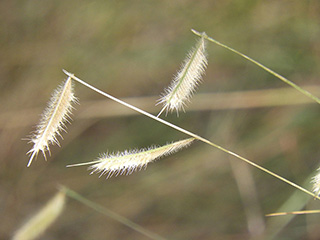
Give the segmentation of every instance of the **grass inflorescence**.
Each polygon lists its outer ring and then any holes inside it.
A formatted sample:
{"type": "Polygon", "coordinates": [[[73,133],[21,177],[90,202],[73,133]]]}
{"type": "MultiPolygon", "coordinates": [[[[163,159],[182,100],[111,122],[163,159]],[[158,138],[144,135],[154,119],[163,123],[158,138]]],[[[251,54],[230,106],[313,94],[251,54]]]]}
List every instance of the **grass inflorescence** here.
{"type": "Polygon", "coordinates": [[[65,131],[66,123],[69,122],[71,112],[73,108],[72,103],[78,101],[74,94],[72,79],[69,76],[66,81],[55,90],[49,102],[47,107],[42,114],[40,122],[37,126],[37,129],[29,141],[34,144],[32,149],[27,153],[31,155],[27,166],[29,167],[34,159],[38,154],[40,150],[43,154],[46,160],[46,152],[48,151],[50,156],[50,150],[49,145],[56,144],[60,146],[58,136],[62,137],[60,132],[65,131]]]}
{"type": "Polygon", "coordinates": [[[188,139],[182,140],[159,147],[150,147],[146,149],[134,150],[127,150],[113,154],[105,153],[95,161],[77,164],[69,165],[67,167],[90,165],[89,170],[92,170],[91,174],[94,173],[99,173],[102,175],[106,174],[108,178],[116,174],[116,176],[125,174],[127,175],[132,173],[137,170],[145,169],[148,163],[152,162],[162,157],[167,156],[176,152],[183,148],[189,146],[194,140],[194,138],[190,138],[188,139]]]}
{"type": "Polygon", "coordinates": [[[185,109],[186,102],[190,101],[191,96],[195,91],[197,86],[200,82],[205,71],[206,67],[208,63],[207,59],[205,34],[203,32],[201,37],[198,41],[194,49],[189,52],[180,69],[171,83],[168,88],[167,87],[159,100],[158,99],[158,104],[163,104],[163,109],[159,112],[158,117],[165,110],[172,112],[175,110],[178,112],[185,109]]]}
{"type": "Polygon", "coordinates": [[[63,70],[68,77],[64,84],[59,87],[54,93],[47,108],[44,112],[36,131],[33,135],[30,140],[34,145],[28,153],[31,155],[27,166],[29,167],[33,159],[37,157],[38,153],[41,151],[46,159],[46,152],[50,152],[49,145],[55,144],[59,145],[57,137],[61,136],[61,132],[65,130],[65,124],[69,121],[73,103],[77,101],[73,91],[72,81],[75,81],[104,96],[137,112],[152,119],[191,137],[186,139],[170,143],[160,147],[153,147],[137,150],[128,150],[111,154],[107,153],[103,154],[96,160],[83,163],[68,165],[68,167],[90,165],[89,170],[93,173],[97,173],[110,177],[114,175],[130,174],[137,170],[146,168],[147,164],[165,156],[172,154],[188,146],[196,139],[247,163],[256,168],[272,176],[319,200],[320,179],[319,175],[313,178],[314,187],[313,189],[314,193],[273,172],[234,152],[190,131],[169,122],[159,117],[163,112],[184,111],[184,107],[190,100],[201,80],[204,75],[208,63],[206,49],[206,41],[210,41],[236,53],[257,65],[267,71],[316,102],[320,103],[318,98],[292,82],[271,70],[258,62],[239,52],[209,37],[206,34],[191,30],[200,37],[195,46],[188,54],[180,69],[171,83],[164,91],[159,99],[158,103],[163,105],[157,116],[156,116],[117,98],[91,85],[65,70],[63,70]]]}

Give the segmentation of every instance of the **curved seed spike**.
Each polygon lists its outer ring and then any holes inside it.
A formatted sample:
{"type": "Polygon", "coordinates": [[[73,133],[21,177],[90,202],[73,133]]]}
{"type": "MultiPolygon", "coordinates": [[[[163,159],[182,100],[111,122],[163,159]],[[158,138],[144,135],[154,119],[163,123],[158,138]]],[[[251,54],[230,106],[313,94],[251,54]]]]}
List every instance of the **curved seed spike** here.
{"type": "Polygon", "coordinates": [[[61,136],[61,131],[65,131],[65,123],[68,122],[68,118],[70,118],[71,110],[73,109],[72,104],[73,102],[77,102],[77,99],[74,94],[71,77],[68,77],[64,84],[60,85],[54,92],[49,102],[47,107],[43,113],[40,122],[37,127],[37,129],[29,141],[34,144],[31,150],[26,153],[31,155],[27,167],[31,165],[33,159],[37,157],[40,150],[43,154],[46,160],[46,150],[51,155],[49,147],[50,144],[56,144],[59,146],[57,136],[61,136]]]}
{"type": "Polygon", "coordinates": [[[207,64],[207,60],[205,48],[205,32],[197,43],[195,48],[189,52],[181,68],[173,80],[170,85],[164,92],[159,100],[157,104],[163,104],[164,106],[157,116],[159,117],[164,110],[172,112],[176,109],[177,113],[182,109],[183,111],[187,101],[189,101],[196,88],[200,82],[205,71],[207,64]]]}
{"type": "Polygon", "coordinates": [[[319,171],[317,175],[313,177],[311,183],[313,183],[313,187],[312,191],[318,196],[320,196],[320,168],[317,170],[319,171]]]}
{"type": "Polygon", "coordinates": [[[105,153],[102,157],[95,161],[84,163],[69,165],[66,167],[89,165],[94,164],[88,168],[92,170],[91,174],[96,173],[100,173],[100,177],[101,176],[106,174],[108,178],[114,175],[116,176],[125,174],[128,175],[132,173],[137,170],[142,170],[140,169],[146,168],[147,164],[156,160],[164,156],[166,156],[176,152],[185,147],[189,146],[196,138],[189,138],[185,139],[159,147],[151,147],[147,149],[133,150],[128,151],[120,152],[116,154],[109,154],[105,153]]]}

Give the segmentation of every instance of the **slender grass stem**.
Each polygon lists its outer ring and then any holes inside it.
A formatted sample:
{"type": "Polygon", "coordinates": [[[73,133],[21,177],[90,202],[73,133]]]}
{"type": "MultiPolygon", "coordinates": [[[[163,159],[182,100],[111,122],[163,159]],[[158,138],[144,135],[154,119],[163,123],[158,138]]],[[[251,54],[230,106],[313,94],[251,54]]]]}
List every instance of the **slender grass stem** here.
{"type": "Polygon", "coordinates": [[[320,197],[316,195],[304,188],[269,170],[253,162],[248,159],[241,156],[225,148],[191,132],[173,124],[151,114],[147,112],[125,102],[106,93],[94,87],[87,83],[70,73],[65,70],[63,70],[64,73],[76,81],[84,85],[102,95],[127,107],[146,116],[159,122],[192,137],[193,137],[209,145],[218,149],[239,159],[257,168],[266,173],[271,175],[288,184],[302,191],[311,196],[320,200],[320,197]]]}
{"type": "Polygon", "coordinates": [[[157,117],[161,117],[160,116],[166,108],[166,106],[164,106],[160,111],[157,116],[157,117]]]}
{"type": "Polygon", "coordinates": [[[316,102],[320,104],[320,99],[312,94],[306,90],[300,87],[291,81],[277,73],[257,61],[242,53],[224,44],[223,44],[216,40],[195,30],[192,29],[191,31],[196,35],[200,37],[202,37],[218,45],[235,53],[255,64],[266,71],[278,78],[284,82],[297,90],[306,96],[312,99],[316,102]]]}
{"type": "Polygon", "coordinates": [[[85,198],[76,192],[64,186],[61,186],[61,191],[65,192],[66,195],[83,204],[105,215],[138,232],[152,239],[159,240],[164,240],[166,239],[162,237],[157,234],[150,231],[141,226],[122,216],[104,207],[85,198]]]}
{"type": "Polygon", "coordinates": [[[303,210],[305,211],[301,211],[285,212],[273,213],[265,215],[268,217],[278,216],[293,215],[298,215],[313,214],[319,214],[320,212],[320,210],[303,210]]]}

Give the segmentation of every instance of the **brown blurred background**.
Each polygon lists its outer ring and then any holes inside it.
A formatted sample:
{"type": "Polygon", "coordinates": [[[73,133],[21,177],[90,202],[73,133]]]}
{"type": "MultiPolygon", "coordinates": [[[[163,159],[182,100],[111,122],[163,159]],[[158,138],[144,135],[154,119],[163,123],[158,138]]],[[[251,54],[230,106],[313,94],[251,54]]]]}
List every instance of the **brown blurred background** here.
{"type": "MultiPolygon", "coordinates": [[[[66,78],[61,69],[66,69],[91,84],[113,95],[155,114],[162,108],[154,105],[158,96],[169,83],[197,38],[189,29],[204,31],[210,36],[250,56],[319,96],[320,50],[320,2],[316,0],[306,1],[297,0],[193,1],[16,1],[2,0],[0,4],[0,104],[0,163],[0,239],[7,239],[57,192],[57,184],[63,184],[88,198],[168,239],[319,239],[319,214],[306,216],[265,218],[266,213],[320,208],[318,201],[282,182],[218,150],[197,141],[188,149],[149,165],[146,171],[109,179],[89,174],[85,167],[65,168],[67,164],[91,161],[101,153],[163,144],[187,137],[183,134],[125,108],[76,83],[76,94],[80,101],[74,112],[72,125],[68,125],[68,132],[60,142],[62,147],[51,146],[52,155],[46,163],[42,155],[27,169],[28,156],[24,154],[32,147],[24,140],[34,128],[54,89],[66,78]]],[[[210,42],[207,46],[209,57],[209,64],[204,80],[185,113],[167,115],[167,120],[213,141],[311,190],[310,178],[319,165],[319,106],[271,75],[238,56],[210,42]]],[[[144,236],[69,198],[67,208],[59,219],[40,239],[149,239],[144,236]]]]}

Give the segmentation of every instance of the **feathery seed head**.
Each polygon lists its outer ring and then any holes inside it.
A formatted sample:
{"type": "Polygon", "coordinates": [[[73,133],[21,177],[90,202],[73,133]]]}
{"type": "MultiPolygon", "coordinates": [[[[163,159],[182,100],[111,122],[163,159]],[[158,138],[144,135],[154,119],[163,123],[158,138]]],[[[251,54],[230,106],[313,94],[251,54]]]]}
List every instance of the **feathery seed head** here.
{"type": "Polygon", "coordinates": [[[80,166],[94,164],[87,169],[92,170],[91,174],[98,172],[102,175],[107,174],[107,178],[108,178],[114,175],[130,174],[137,170],[141,170],[142,168],[146,168],[147,164],[156,160],[164,156],[166,156],[176,152],[185,147],[189,146],[194,140],[194,138],[191,138],[179,141],[159,147],[151,147],[147,149],[133,150],[128,150],[114,154],[103,154],[98,160],[90,162],[70,165],[68,167],[76,166],[80,166]]]}
{"type": "Polygon", "coordinates": [[[102,174],[100,175],[108,174],[107,177],[108,178],[115,174],[115,175],[130,174],[137,170],[141,170],[142,168],[146,168],[147,164],[160,158],[161,157],[169,155],[191,144],[194,138],[191,138],[183,140],[160,147],[151,147],[147,149],[134,150],[126,151],[112,155],[106,154],[99,159],[100,162],[93,165],[88,168],[93,170],[90,174],[97,172],[102,174]]]}
{"type": "Polygon", "coordinates": [[[158,115],[159,117],[164,110],[172,112],[176,109],[177,113],[182,109],[183,111],[187,101],[190,101],[190,99],[201,80],[203,74],[204,74],[207,64],[207,56],[205,49],[206,45],[204,36],[206,36],[204,32],[198,43],[197,41],[196,47],[191,50],[188,54],[179,71],[173,80],[170,85],[164,92],[159,100],[157,104],[164,104],[163,108],[158,115]]]}
{"type": "MultiPolygon", "coordinates": [[[[313,189],[312,189],[315,194],[319,196],[320,196],[320,172],[315,176],[313,177],[311,183],[313,183],[313,189]]],[[[320,168],[317,170],[320,171],[320,168]]]]}
{"type": "Polygon", "coordinates": [[[40,150],[43,154],[46,160],[46,151],[50,153],[49,144],[56,144],[60,147],[57,137],[59,135],[62,139],[61,131],[65,131],[66,126],[66,122],[69,122],[71,111],[73,109],[72,104],[73,102],[77,102],[77,99],[74,95],[73,85],[70,77],[68,77],[64,84],[60,85],[54,92],[49,102],[47,107],[42,114],[40,122],[37,126],[35,133],[31,137],[30,141],[34,144],[32,148],[27,154],[31,154],[29,161],[27,166],[29,167],[33,159],[37,157],[40,150]]]}

